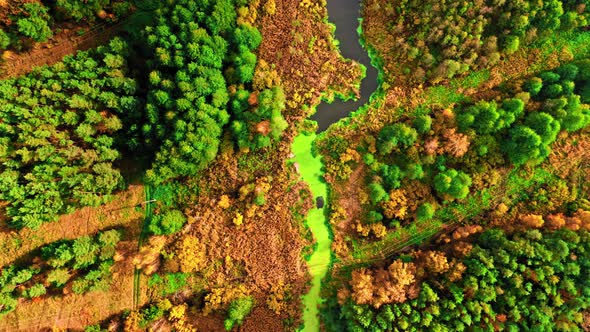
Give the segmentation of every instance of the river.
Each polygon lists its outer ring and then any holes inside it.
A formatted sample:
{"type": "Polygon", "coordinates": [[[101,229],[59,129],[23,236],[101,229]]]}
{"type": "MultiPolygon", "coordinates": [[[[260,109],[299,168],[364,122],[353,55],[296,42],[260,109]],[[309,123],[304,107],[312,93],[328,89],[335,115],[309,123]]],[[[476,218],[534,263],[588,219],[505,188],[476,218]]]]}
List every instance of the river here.
{"type": "Polygon", "coordinates": [[[335,37],[340,43],[339,48],[343,57],[354,60],[362,64],[366,67],[366,77],[362,80],[360,90],[360,98],[355,101],[350,101],[344,102],[336,98],[332,104],[322,103],[317,108],[317,112],[310,118],[318,123],[318,131],[321,132],[326,130],[330,125],[347,116],[361,106],[367,103],[371,94],[377,89],[378,83],[377,79],[378,75],[377,71],[370,63],[370,59],[365,49],[361,46],[357,30],[359,23],[361,2],[358,0],[328,0],[327,4],[329,20],[336,25],[335,37]]]}
{"type": "MultiPolygon", "coordinates": [[[[362,80],[360,90],[360,98],[355,101],[344,102],[336,98],[332,104],[324,103],[320,104],[311,119],[317,122],[319,132],[326,130],[331,124],[335,123],[368,102],[370,96],[377,88],[377,70],[371,66],[368,54],[361,46],[357,30],[359,22],[361,5],[359,0],[328,0],[327,4],[329,20],[336,25],[335,37],[340,43],[340,52],[345,57],[359,62],[367,68],[366,77],[362,80]]],[[[309,291],[302,299],[304,307],[303,319],[304,323],[303,332],[317,332],[320,328],[319,311],[318,307],[322,301],[320,296],[321,282],[328,270],[331,259],[331,242],[329,226],[327,219],[329,201],[322,209],[312,207],[306,218],[306,224],[311,230],[317,242],[317,246],[307,263],[312,277],[312,283],[309,291]]],[[[302,180],[308,184],[314,199],[320,196],[327,200],[328,196],[328,189],[323,177],[321,156],[313,156],[312,149],[316,134],[308,135],[301,133],[295,139],[292,146],[292,151],[295,156],[294,161],[298,163],[302,180]]]]}

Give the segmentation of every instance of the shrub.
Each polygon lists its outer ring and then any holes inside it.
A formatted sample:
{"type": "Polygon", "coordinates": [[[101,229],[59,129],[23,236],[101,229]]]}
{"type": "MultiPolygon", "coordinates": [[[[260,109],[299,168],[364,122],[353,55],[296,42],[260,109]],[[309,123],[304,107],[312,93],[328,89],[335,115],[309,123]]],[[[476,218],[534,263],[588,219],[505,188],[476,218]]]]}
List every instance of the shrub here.
{"type": "Polygon", "coordinates": [[[434,179],[434,185],[436,190],[441,194],[446,194],[452,197],[461,199],[466,197],[469,192],[469,188],[471,185],[471,178],[466,173],[452,169],[448,169],[436,175],[434,179]]]}
{"type": "Polygon", "coordinates": [[[425,221],[429,220],[433,217],[435,212],[435,208],[432,204],[428,203],[423,203],[417,208],[416,213],[416,217],[418,221],[425,221]]]}
{"type": "Polygon", "coordinates": [[[415,129],[416,129],[418,133],[423,134],[429,132],[431,128],[432,122],[432,118],[428,115],[421,115],[416,117],[413,121],[413,125],[415,129]]]}
{"type": "Polygon", "coordinates": [[[231,302],[228,311],[228,316],[224,322],[225,329],[229,331],[236,325],[241,325],[246,316],[248,315],[254,306],[254,301],[252,296],[245,297],[239,298],[231,302]]]}
{"type": "Polygon", "coordinates": [[[37,283],[30,287],[26,292],[27,297],[32,298],[38,297],[46,294],[46,288],[41,284],[37,283]]]}

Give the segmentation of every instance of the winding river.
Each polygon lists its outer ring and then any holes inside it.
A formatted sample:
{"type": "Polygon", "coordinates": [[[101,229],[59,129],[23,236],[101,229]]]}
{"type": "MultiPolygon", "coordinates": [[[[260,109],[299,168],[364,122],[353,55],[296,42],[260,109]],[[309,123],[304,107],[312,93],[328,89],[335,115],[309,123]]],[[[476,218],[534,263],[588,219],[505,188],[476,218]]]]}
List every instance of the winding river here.
{"type": "Polygon", "coordinates": [[[366,77],[362,80],[360,90],[360,98],[355,101],[350,101],[344,102],[337,99],[331,104],[323,103],[317,107],[317,112],[310,118],[318,123],[318,131],[321,132],[327,129],[330,125],[347,116],[352,112],[368,102],[370,95],[378,88],[378,71],[370,64],[370,59],[365,49],[361,46],[357,30],[359,24],[361,0],[328,0],[327,4],[329,20],[336,25],[335,37],[340,43],[339,48],[343,57],[354,60],[362,64],[366,67],[366,77]]]}
{"type": "MultiPolygon", "coordinates": [[[[330,125],[347,116],[369,101],[370,94],[377,89],[377,70],[371,66],[369,56],[360,44],[357,28],[359,23],[361,4],[359,0],[328,0],[327,6],[330,21],[336,25],[335,37],[340,43],[340,51],[343,56],[361,63],[367,68],[365,77],[361,83],[360,91],[361,95],[358,100],[344,102],[336,99],[332,104],[324,103],[320,104],[311,119],[317,122],[319,132],[326,130],[330,125]]],[[[312,278],[312,284],[308,293],[303,297],[304,311],[303,315],[304,325],[302,332],[316,332],[320,330],[319,312],[318,307],[322,300],[320,296],[321,282],[328,270],[331,258],[331,240],[328,226],[326,204],[322,209],[314,208],[309,211],[306,219],[306,223],[313,233],[318,245],[309,260],[308,264],[312,278]]],[[[328,191],[327,186],[323,178],[321,156],[313,156],[312,147],[316,134],[306,135],[302,133],[295,138],[292,147],[292,151],[295,156],[294,161],[298,163],[301,177],[309,186],[314,198],[321,197],[327,199],[328,191]]]]}

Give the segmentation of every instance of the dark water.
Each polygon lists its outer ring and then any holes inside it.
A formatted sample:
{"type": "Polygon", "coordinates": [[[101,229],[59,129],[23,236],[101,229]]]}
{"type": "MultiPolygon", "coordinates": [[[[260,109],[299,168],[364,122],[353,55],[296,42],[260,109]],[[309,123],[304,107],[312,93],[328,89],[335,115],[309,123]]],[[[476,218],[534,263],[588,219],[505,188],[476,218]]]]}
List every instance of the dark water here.
{"type": "Polygon", "coordinates": [[[372,92],[376,90],[377,86],[377,70],[371,64],[366,50],[361,47],[357,30],[359,23],[360,11],[361,5],[360,0],[328,0],[327,4],[329,20],[336,25],[335,37],[340,43],[340,49],[341,53],[345,58],[349,58],[361,63],[367,68],[366,76],[362,81],[360,90],[361,94],[360,100],[344,102],[336,98],[332,104],[322,103],[317,107],[317,112],[310,118],[318,123],[318,133],[326,130],[330,125],[347,116],[361,106],[367,103],[372,92]]]}

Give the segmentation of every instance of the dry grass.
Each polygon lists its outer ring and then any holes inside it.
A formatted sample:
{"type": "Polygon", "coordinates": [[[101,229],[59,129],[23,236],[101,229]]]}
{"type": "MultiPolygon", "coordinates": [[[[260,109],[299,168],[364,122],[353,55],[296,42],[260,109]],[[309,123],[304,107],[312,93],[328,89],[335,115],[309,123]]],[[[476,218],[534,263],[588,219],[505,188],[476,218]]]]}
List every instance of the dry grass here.
{"type": "Polygon", "coordinates": [[[18,231],[9,230],[6,226],[0,234],[0,247],[3,253],[0,257],[0,267],[7,265],[29,252],[49,243],[62,239],[74,239],[81,236],[95,233],[101,230],[117,227],[122,227],[126,229],[126,238],[138,237],[140,224],[143,219],[143,210],[135,207],[144,201],[143,185],[131,185],[128,189],[117,194],[111,202],[99,207],[86,207],[67,215],[62,216],[57,222],[43,224],[37,231],[26,228],[18,231]]]}
{"type": "MultiPolygon", "coordinates": [[[[40,301],[33,301],[21,302],[14,311],[0,319],[0,331],[22,332],[27,331],[59,330],[63,329],[72,330],[82,330],[87,326],[106,319],[112,315],[132,308],[133,300],[132,292],[133,288],[133,274],[131,265],[121,270],[116,264],[115,268],[122,272],[113,275],[110,292],[92,292],[80,295],[74,294],[51,298],[40,301]]],[[[147,297],[142,293],[140,306],[146,304],[147,297]]],[[[143,284],[141,289],[147,290],[146,278],[142,278],[143,284]]]]}

